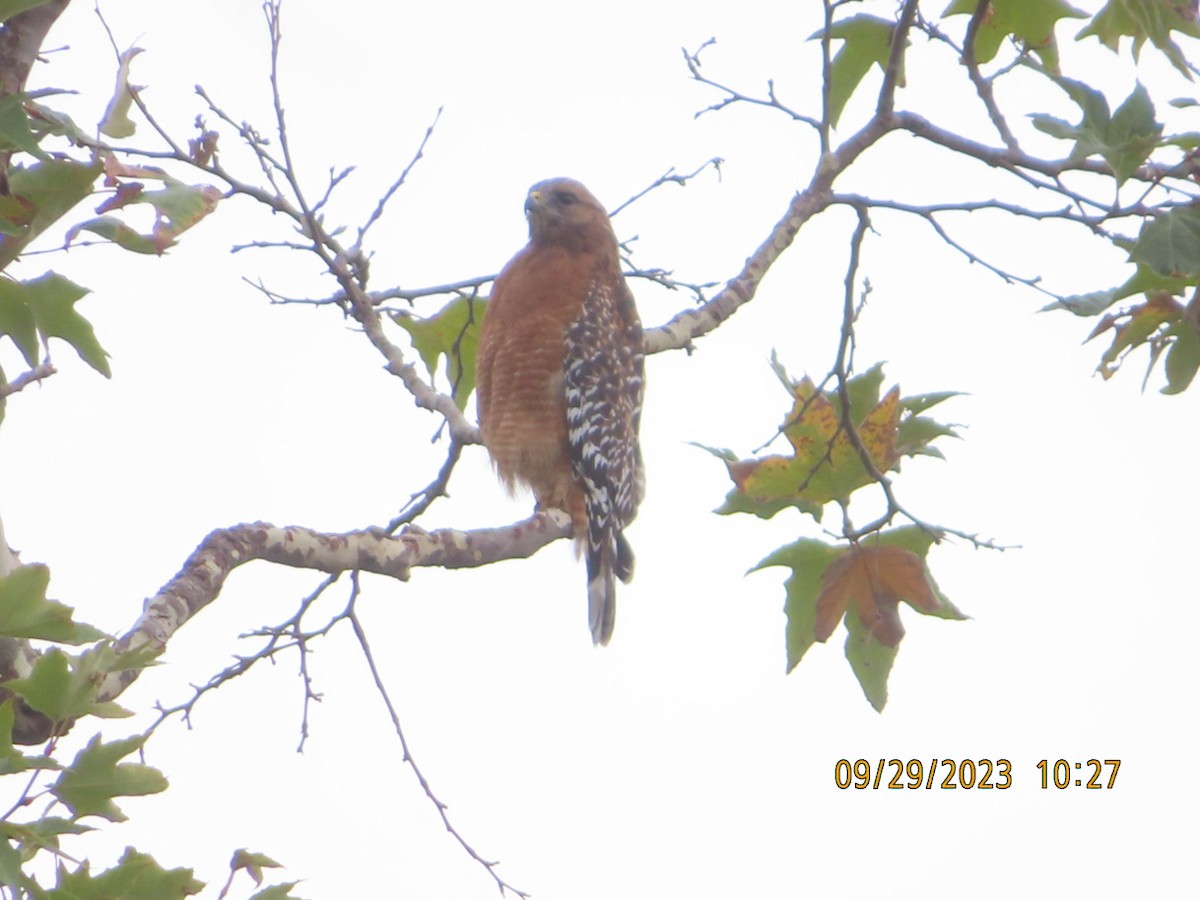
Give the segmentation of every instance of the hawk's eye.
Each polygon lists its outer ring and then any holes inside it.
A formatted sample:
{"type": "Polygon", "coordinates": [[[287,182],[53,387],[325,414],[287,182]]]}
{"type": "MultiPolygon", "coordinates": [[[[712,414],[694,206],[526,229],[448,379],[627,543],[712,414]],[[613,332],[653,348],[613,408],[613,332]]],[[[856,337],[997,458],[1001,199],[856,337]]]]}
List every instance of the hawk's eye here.
{"type": "Polygon", "coordinates": [[[574,204],[577,199],[573,193],[563,190],[554,192],[555,201],[560,205],[567,206],[574,204]]]}

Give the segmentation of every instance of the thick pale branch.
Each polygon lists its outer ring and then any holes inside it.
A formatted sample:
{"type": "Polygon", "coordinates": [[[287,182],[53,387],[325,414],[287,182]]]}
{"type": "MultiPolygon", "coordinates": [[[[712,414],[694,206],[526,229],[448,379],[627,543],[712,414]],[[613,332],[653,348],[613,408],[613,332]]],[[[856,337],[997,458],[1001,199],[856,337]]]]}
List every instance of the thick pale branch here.
{"type": "Polygon", "coordinates": [[[662,326],[647,329],[645,333],[646,353],[653,353],[689,347],[693,339],[712,331],[753,298],[763,277],[773,264],[791,244],[804,223],[830,205],[832,196],[827,181],[821,177],[813,186],[793,197],[784,215],[772,229],[767,238],[747,260],[741,271],[712,299],[696,308],[683,311],[662,326]]]}
{"type": "MultiPolygon", "coordinates": [[[[324,533],[298,526],[282,527],[266,523],[242,524],[210,533],[184,564],[182,570],[149,601],[136,625],[117,643],[117,651],[161,651],[179,628],[217,597],[232,570],[255,559],[333,574],[346,571],[366,571],[406,581],[413,567],[469,568],[507,559],[528,557],[550,542],[571,535],[569,515],[552,509],[510,526],[470,531],[448,529],[426,532],[415,528],[393,537],[378,529],[339,533],[324,533]]],[[[112,700],[137,678],[138,669],[111,674],[101,690],[100,700],[112,700]]]]}
{"type": "Polygon", "coordinates": [[[56,374],[56,370],[49,360],[44,360],[6,384],[0,384],[0,399],[19,392],[29,385],[46,379],[56,374]]]}

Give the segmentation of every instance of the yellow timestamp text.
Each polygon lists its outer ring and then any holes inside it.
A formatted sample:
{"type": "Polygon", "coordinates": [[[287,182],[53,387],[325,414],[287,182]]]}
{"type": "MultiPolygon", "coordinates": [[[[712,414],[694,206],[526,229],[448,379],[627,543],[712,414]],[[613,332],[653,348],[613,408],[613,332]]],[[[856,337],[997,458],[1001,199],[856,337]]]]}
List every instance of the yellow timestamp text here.
{"type": "Polygon", "coordinates": [[[835,785],[840,789],[888,789],[892,790],[945,789],[1005,790],[1013,786],[1012,763],[1007,759],[916,759],[887,759],[869,760],[860,758],[856,760],[838,759],[834,768],[835,785]]]}
{"type": "Polygon", "coordinates": [[[1063,759],[1054,760],[1042,759],[1036,764],[1040,774],[1040,787],[1045,790],[1052,788],[1060,790],[1075,788],[1098,790],[1114,788],[1121,763],[1119,759],[1093,759],[1080,762],[1063,759]],[[1107,777],[1103,774],[1107,771],[1107,777]]]}

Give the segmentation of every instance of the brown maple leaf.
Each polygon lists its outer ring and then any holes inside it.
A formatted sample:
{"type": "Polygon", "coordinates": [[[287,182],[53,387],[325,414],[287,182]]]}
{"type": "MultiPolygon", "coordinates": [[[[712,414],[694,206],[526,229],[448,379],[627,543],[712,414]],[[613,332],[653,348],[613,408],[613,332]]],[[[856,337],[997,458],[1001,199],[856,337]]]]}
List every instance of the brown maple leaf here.
{"type": "Polygon", "coordinates": [[[881,545],[855,548],[844,553],[828,566],[823,575],[821,589],[817,598],[814,637],[823,642],[828,639],[852,603],[860,620],[879,643],[896,648],[905,633],[898,612],[898,601],[903,600],[926,612],[934,611],[941,605],[927,578],[924,561],[913,552],[896,546],[881,545]]]}

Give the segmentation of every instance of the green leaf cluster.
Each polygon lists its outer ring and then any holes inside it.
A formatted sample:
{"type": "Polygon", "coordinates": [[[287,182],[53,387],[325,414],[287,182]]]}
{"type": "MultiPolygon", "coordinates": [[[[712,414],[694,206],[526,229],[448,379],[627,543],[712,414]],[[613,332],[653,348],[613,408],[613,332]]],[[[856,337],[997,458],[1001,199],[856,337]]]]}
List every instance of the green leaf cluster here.
{"type": "MultiPolygon", "coordinates": [[[[924,414],[957,393],[939,392],[902,397],[897,386],[886,390],[882,363],[846,381],[844,391],[820,389],[808,376],[795,380],[774,357],[771,364],[792,402],[778,433],[788,441],[791,453],[739,460],[731,451],[703,447],[724,462],[735,485],[717,512],[726,515],[738,512],[769,518],[786,508],[795,508],[819,521],[829,502],[848,509],[855,493],[898,469],[902,458],[920,455],[943,457],[934,442],[941,438],[958,436],[954,427],[924,414]]],[[[928,615],[962,619],[962,614],[939,592],[925,563],[934,535],[920,528],[880,529],[866,536],[838,544],[804,537],[771,553],[750,571],[781,565],[792,570],[785,583],[785,646],[788,672],[794,669],[814,642],[825,642],[841,622],[847,627],[846,657],[869,702],[879,711],[886,704],[888,675],[904,632],[896,606],[901,600],[928,615]]]]}
{"type": "Polygon", "coordinates": [[[1156,120],[1156,113],[1148,91],[1139,83],[1115,112],[1111,112],[1106,98],[1102,93],[1080,82],[1059,78],[1057,82],[1082,111],[1082,119],[1077,126],[1046,115],[1036,114],[1031,119],[1038,129],[1057,138],[1075,141],[1069,159],[1080,161],[1095,156],[1103,158],[1111,168],[1119,184],[1123,183],[1143,165],[1159,145],[1164,126],[1156,120]]]}

